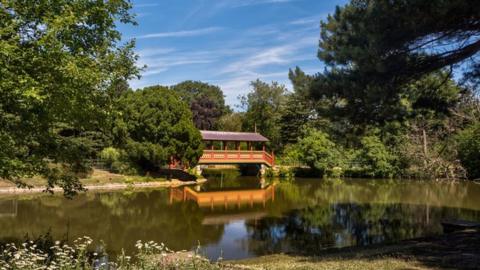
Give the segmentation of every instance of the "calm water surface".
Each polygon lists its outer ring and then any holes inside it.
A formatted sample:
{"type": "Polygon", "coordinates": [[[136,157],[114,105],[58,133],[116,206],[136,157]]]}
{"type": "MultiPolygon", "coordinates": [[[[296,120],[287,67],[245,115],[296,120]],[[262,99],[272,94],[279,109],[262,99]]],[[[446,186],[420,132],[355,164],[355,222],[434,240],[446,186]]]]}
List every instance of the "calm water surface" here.
{"type": "Polygon", "coordinates": [[[104,242],[110,254],[118,254],[123,247],[128,254],[134,251],[134,245],[137,240],[151,240],[164,243],[174,250],[192,250],[200,243],[203,253],[213,260],[222,254],[225,259],[244,258],[279,252],[308,253],[321,253],[323,249],[386,242],[441,233],[440,220],[448,218],[457,218],[480,221],[480,185],[470,182],[457,183],[401,180],[346,180],[298,179],[288,182],[267,183],[256,178],[240,177],[234,171],[220,175],[210,175],[208,184],[188,189],[168,189],[121,192],[88,192],[68,201],[61,196],[35,195],[0,198],[0,220],[1,242],[21,241],[27,238],[35,238],[48,232],[56,239],[73,239],[85,235],[104,242]]]}

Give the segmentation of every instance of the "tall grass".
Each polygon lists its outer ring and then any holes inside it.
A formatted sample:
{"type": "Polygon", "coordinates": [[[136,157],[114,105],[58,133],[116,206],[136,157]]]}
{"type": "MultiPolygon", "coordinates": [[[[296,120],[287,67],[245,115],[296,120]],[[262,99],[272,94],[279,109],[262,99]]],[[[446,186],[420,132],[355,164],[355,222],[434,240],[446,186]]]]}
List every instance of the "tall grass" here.
{"type": "Polygon", "coordinates": [[[123,251],[114,263],[106,260],[107,257],[105,252],[96,253],[92,251],[92,239],[85,236],[74,241],[72,246],[56,241],[48,250],[42,249],[36,245],[33,241],[26,242],[19,246],[12,244],[5,245],[0,255],[0,270],[15,270],[19,269],[26,270],[69,270],[92,269],[142,270],[165,269],[226,269],[218,262],[211,262],[205,258],[199,255],[198,249],[194,252],[175,252],[169,249],[163,244],[159,244],[152,241],[148,242],[137,241],[136,246],[137,252],[132,256],[127,256],[123,251]]]}

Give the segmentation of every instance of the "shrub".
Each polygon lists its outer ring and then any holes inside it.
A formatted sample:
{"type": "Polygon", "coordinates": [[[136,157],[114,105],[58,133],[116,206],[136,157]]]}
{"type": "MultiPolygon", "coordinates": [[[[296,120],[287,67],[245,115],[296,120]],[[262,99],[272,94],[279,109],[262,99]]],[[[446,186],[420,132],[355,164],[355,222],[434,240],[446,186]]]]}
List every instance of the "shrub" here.
{"type": "Polygon", "coordinates": [[[329,177],[338,178],[342,176],[343,176],[344,172],[343,168],[341,167],[334,167],[328,171],[328,175],[329,177]]]}
{"type": "Polygon", "coordinates": [[[269,167],[270,168],[266,168],[264,173],[264,177],[269,178],[273,178],[275,177],[275,173],[273,169],[269,167]]]}
{"type": "Polygon", "coordinates": [[[195,165],[202,152],[202,144],[200,132],[196,129],[192,120],[192,113],[185,102],[180,99],[173,90],[161,86],[153,86],[141,90],[125,92],[118,100],[118,113],[113,131],[114,135],[115,145],[125,151],[126,159],[145,172],[157,170],[170,162],[170,158],[174,157],[186,165],[195,165]]]}
{"type": "Polygon", "coordinates": [[[324,173],[329,169],[340,165],[342,162],[340,155],[340,152],[334,142],[330,140],[328,135],[321,131],[312,129],[308,130],[306,136],[300,139],[296,145],[298,148],[300,159],[300,161],[308,165],[310,168],[315,169],[324,173]]]}
{"type": "Polygon", "coordinates": [[[278,175],[280,178],[287,179],[292,179],[294,176],[293,170],[290,167],[280,166],[278,171],[278,175]]]}
{"type": "Polygon", "coordinates": [[[280,158],[277,163],[284,165],[293,166],[299,166],[301,163],[300,158],[301,160],[301,153],[299,147],[296,145],[287,145],[284,150],[283,154],[280,158]]]}
{"type": "Polygon", "coordinates": [[[119,161],[120,157],[121,156],[120,151],[115,148],[111,147],[106,147],[108,148],[104,148],[100,153],[100,158],[105,162],[108,167],[112,167],[112,164],[119,161]]]}
{"type": "Polygon", "coordinates": [[[476,179],[480,178],[480,124],[476,124],[462,131],[457,137],[458,145],[459,158],[461,162],[463,167],[467,170],[467,176],[471,179],[476,179]]]}
{"type": "Polygon", "coordinates": [[[371,136],[366,136],[361,139],[362,149],[361,149],[359,158],[363,164],[365,168],[366,173],[371,176],[378,177],[391,177],[396,174],[396,170],[394,164],[397,157],[391,153],[383,143],[378,136],[370,135],[371,136]]]}

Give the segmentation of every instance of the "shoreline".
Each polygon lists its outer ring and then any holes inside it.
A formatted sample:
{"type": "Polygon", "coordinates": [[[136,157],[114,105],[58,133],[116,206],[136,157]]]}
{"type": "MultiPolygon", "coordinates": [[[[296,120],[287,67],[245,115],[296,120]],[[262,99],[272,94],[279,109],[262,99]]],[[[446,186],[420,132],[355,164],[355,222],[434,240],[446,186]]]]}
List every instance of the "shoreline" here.
{"type": "Polygon", "coordinates": [[[280,253],[245,259],[224,261],[224,265],[232,267],[239,267],[234,269],[331,269],[401,269],[480,269],[480,230],[464,230],[455,232],[425,237],[404,240],[397,243],[387,244],[376,244],[368,246],[363,246],[327,249],[321,254],[314,255],[298,254],[288,254],[280,253]]]}
{"type": "MultiPolygon", "coordinates": [[[[195,185],[203,183],[207,181],[207,180],[203,178],[196,181],[182,181],[175,179],[163,181],[158,181],[130,183],[119,183],[99,184],[97,185],[93,184],[85,185],[83,186],[87,191],[94,190],[92,191],[99,190],[121,190],[133,188],[173,188],[182,186],[195,185]]],[[[45,187],[36,186],[31,188],[7,187],[0,187],[0,195],[24,194],[45,193],[45,187]]],[[[56,187],[50,190],[54,192],[61,192],[64,190],[60,187],[56,187]]]]}

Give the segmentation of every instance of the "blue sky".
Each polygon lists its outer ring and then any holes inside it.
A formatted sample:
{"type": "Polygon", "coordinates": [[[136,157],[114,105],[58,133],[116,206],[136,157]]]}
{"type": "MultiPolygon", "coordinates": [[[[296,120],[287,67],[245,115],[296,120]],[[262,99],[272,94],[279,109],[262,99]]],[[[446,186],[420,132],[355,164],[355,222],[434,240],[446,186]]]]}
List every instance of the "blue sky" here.
{"type": "Polygon", "coordinates": [[[135,38],[137,42],[136,52],[140,55],[139,65],[147,65],[140,80],[134,80],[129,83],[135,89],[155,84],[170,85],[186,80],[199,80],[220,86],[224,92],[227,104],[234,105],[238,103],[237,96],[249,92],[249,82],[258,78],[268,82],[277,81],[291,88],[288,78],[288,69],[299,66],[308,73],[312,74],[323,70],[323,66],[316,56],[319,34],[319,21],[334,11],[335,6],[345,4],[345,0],[188,0],[133,0],[133,12],[137,14],[138,26],[122,25],[119,28],[125,39],[135,38]]]}

